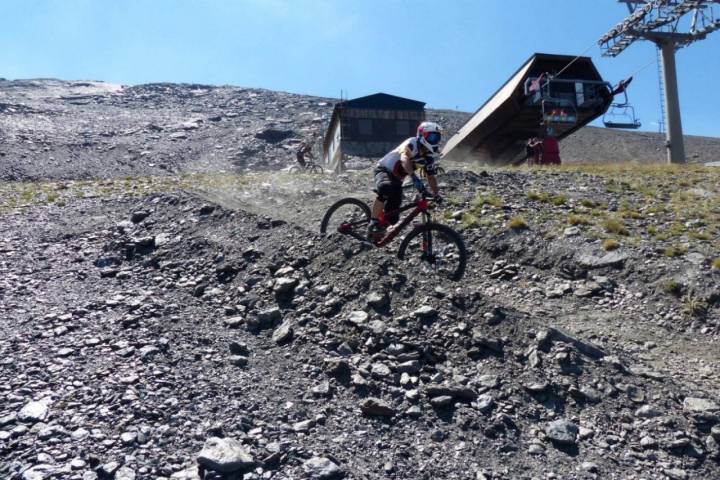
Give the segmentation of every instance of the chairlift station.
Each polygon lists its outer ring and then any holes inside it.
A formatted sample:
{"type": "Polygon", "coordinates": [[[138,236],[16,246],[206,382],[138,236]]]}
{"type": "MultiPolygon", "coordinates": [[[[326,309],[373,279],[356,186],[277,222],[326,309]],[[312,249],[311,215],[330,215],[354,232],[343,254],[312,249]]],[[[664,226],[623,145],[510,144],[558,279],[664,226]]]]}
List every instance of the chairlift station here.
{"type": "MultiPolygon", "coordinates": [[[[537,53],[533,56],[477,111],[444,148],[444,157],[456,160],[474,159],[488,164],[503,165],[524,162],[524,149],[527,139],[538,135],[542,128],[551,127],[557,139],[564,139],[600,116],[607,128],[638,129],[641,124],[628,100],[625,88],[615,89],[601,77],[590,58],[537,53]]],[[[626,5],[631,15],[598,40],[604,56],[616,57],[637,40],[649,40],[657,44],[662,61],[665,122],[667,126],[666,144],[669,163],[685,163],[682,126],[680,112],[675,56],[677,50],[705,38],[710,33],[720,28],[720,17],[716,16],[715,5],[720,5],[720,0],[652,0],[640,1],[618,0],[626,5]],[[681,19],[689,17],[689,31],[681,33],[681,19]]]]}
{"type": "Polygon", "coordinates": [[[536,53],[521,66],[499,90],[481,107],[474,114],[448,142],[443,150],[445,158],[452,160],[464,160],[471,159],[494,165],[503,165],[523,162],[525,158],[525,146],[528,139],[540,135],[546,127],[554,129],[554,136],[559,139],[565,138],[604,114],[613,102],[612,86],[603,79],[590,58],[536,53]]]}

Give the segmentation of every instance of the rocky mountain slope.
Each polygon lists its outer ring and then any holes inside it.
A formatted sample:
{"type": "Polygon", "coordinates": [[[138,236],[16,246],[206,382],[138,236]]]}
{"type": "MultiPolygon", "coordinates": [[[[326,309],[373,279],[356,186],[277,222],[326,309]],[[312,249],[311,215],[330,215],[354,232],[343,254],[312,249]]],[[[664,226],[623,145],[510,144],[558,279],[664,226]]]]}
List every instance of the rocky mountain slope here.
{"type": "MultiPolygon", "coordinates": [[[[0,180],[17,180],[111,178],[155,174],[229,171],[242,172],[283,168],[294,161],[293,146],[302,139],[314,141],[316,154],[320,152],[320,140],[327,127],[335,100],[257,89],[200,85],[154,84],[127,87],[99,82],[70,82],[55,80],[0,80],[0,180]]],[[[586,128],[564,142],[562,155],[565,163],[613,163],[624,162],[647,163],[664,161],[664,140],[658,134],[610,131],[596,128],[586,128]]],[[[720,140],[688,136],[686,148],[690,162],[720,161],[720,140]]],[[[441,122],[450,138],[470,116],[466,113],[444,110],[428,110],[428,118],[441,122]]]]}
{"type": "MultiPolygon", "coordinates": [[[[398,242],[381,251],[342,237],[317,233],[321,215],[336,199],[350,194],[370,201],[368,166],[361,162],[345,175],[293,175],[276,170],[289,162],[285,144],[316,130],[327,106],[279,93],[220,88],[195,96],[196,86],[138,86],[134,107],[111,107],[115,93],[100,93],[83,106],[68,106],[66,99],[37,100],[32,107],[64,110],[66,131],[50,125],[17,143],[21,128],[2,114],[4,136],[13,131],[0,162],[18,154],[35,160],[64,144],[68,149],[45,171],[33,163],[3,169],[24,180],[46,176],[41,182],[0,182],[0,478],[139,479],[173,478],[316,479],[716,478],[720,465],[720,289],[720,179],[716,169],[656,167],[565,167],[553,170],[483,170],[458,166],[440,180],[446,201],[433,215],[460,232],[471,254],[467,272],[460,282],[439,281],[394,254],[398,242]],[[195,122],[198,128],[170,127],[214,108],[223,119],[195,122]],[[69,146],[83,114],[92,147],[69,146]],[[105,137],[99,133],[140,122],[161,127],[105,137]],[[256,134],[292,130],[294,135],[274,144],[256,134]],[[278,107],[291,102],[310,114],[292,116],[278,107]],[[139,153],[115,164],[115,150],[139,153]],[[78,165],[79,178],[70,179],[68,165],[78,165]],[[205,151],[206,163],[192,160],[205,151]],[[258,150],[237,157],[244,147],[258,150]]],[[[107,85],[73,85],[84,92],[107,85]]]]}

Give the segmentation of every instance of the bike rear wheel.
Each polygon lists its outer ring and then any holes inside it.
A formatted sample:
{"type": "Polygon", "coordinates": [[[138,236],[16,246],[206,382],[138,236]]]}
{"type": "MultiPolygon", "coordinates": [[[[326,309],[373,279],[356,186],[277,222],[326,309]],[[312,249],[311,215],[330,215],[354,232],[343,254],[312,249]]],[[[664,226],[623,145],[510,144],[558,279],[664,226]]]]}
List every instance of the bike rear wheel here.
{"type": "Polygon", "coordinates": [[[294,174],[300,173],[300,167],[296,165],[294,166],[293,166],[289,169],[289,173],[294,174]]]}
{"type": "Polygon", "coordinates": [[[401,242],[398,253],[399,259],[408,260],[420,266],[423,271],[439,277],[457,281],[463,277],[467,262],[467,252],[463,241],[460,235],[448,226],[431,222],[419,226],[411,231],[401,242]]]}
{"type": "Polygon", "coordinates": [[[321,222],[320,231],[325,234],[339,233],[348,235],[365,237],[367,234],[367,229],[371,216],[371,212],[369,206],[364,202],[355,198],[345,198],[337,202],[330,207],[325,214],[321,222]]]}

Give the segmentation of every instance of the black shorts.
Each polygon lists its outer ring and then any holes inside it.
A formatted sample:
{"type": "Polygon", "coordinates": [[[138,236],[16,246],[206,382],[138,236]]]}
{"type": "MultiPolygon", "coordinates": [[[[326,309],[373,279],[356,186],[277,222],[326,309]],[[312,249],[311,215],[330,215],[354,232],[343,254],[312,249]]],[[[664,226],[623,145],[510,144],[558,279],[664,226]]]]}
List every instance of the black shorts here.
{"type": "Polygon", "coordinates": [[[374,172],[374,180],[375,186],[374,190],[377,194],[378,199],[384,202],[384,206],[385,218],[388,223],[393,224],[397,222],[399,218],[399,213],[397,211],[401,205],[403,194],[402,185],[402,181],[398,179],[384,168],[376,168],[374,172]]]}

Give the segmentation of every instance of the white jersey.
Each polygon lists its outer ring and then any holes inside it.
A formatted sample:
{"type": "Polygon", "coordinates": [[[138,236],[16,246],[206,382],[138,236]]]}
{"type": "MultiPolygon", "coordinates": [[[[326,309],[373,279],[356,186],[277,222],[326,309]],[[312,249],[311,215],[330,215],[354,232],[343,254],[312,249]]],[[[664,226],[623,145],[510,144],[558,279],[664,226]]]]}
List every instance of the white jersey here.
{"type": "Polygon", "coordinates": [[[408,174],[402,164],[403,157],[414,161],[415,160],[421,158],[417,137],[410,137],[403,142],[396,148],[388,153],[383,158],[379,160],[377,166],[385,169],[390,172],[399,179],[403,179],[408,174]]]}

